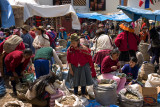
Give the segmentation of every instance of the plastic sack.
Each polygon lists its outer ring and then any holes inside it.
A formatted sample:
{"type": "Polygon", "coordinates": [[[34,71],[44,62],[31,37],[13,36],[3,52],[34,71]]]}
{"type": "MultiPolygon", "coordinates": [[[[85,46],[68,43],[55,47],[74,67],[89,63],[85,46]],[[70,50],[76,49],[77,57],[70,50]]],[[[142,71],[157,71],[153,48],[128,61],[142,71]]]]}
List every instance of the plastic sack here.
{"type": "Polygon", "coordinates": [[[156,87],[160,86],[160,75],[159,75],[156,73],[151,73],[153,74],[149,74],[148,77],[148,78],[145,84],[145,87],[156,87]]]}
{"type": "Polygon", "coordinates": [[[107,106],[111,105],[112,104],[116,104],[117,98],[117,92],[116,91],[117,87],[117,83],[113,80],[105,79],[103,79],[99,81],[101,82],[103,80],[104,81],[105,80],[107,85],[108,84],[112,84],[109,86],[99,86],[98,84],[94,84],[93,88],[95,96],[96,101],[102,105],[107,106]]]}
{"type": "Polygon", "coordinates": [[[139,91],[140,92],[142,87],[138,84],[131,84],[133,85],[128,85],[127,88],[131,88],[132,90],[139,91]]]}
{"type": "Polygon", "coordinates": [[[4,107],[24,107],[24,103],[21,101],[8,101],[10,102],[6,102],[3,106],[4,107]]]}
{"type": "Polygon", "coordinates": [[[55,107],[72,107],[70,106],[75,107],[83,107],[83,106],[78,97],[74,95],[69,95],[71,96],[64,96],[61,98],[55,100],[55,107]],[[62,100],[66,98],[67,97],[73,97],[75,100],[74,104],[69,106],[70,105],[64,105],[60,103],[62,100]]]}
{"type": "Polygon", "coordinates": [[[87,90],[88,94],[91,99],[95,99],[95,95],[93,89],[93,85],[85,87],[87,88],[87,90]]]}
{"type": "Polygon", "coordinates": [[[121,107],[142,107],[143,105],[143,96],[137,91],[133,90],[129,88],[125,89],[123,89],[119,92],[118,96],[119,102],[121,107]],[[138,99],[129,99],[124,95],[128,92],[134,95],[135,95],[140,99],[136,100],[138,99]]]}
{"type": "Polygon", "coordinates": [[[83,97],[79,97],[80,101],[81,101],[82,105],[87,106],[89,103],[87,99],[88,98],[83,97]]]}

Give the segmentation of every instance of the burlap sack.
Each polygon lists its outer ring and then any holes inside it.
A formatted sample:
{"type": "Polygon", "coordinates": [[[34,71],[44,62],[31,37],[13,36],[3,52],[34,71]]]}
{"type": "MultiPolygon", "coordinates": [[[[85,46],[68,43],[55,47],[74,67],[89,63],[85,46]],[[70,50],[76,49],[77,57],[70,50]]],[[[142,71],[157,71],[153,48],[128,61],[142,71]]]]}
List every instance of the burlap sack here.
{"type": "Polygon", "coordinates": [[[16,47],[23,41],[22,38],[17,35],[13,35],[9,37],[4,43],[3,48],[6,53],[9,53],[15,50],[16,47]]]}
{"type": "Polygon", "coordinates": [[[147,43],[140,43],[139,46],[139,51],[143,54],[144,60],[145,61],[150,61],[150,55],[148,54],[148,50],[149,44],[147,43]]]}
{"type": "Polygon", "coordinates": [[[148,76],[148,74],[154,73],[155,68],[153,64],[149,63],[144,63],[146,64],[142,64],[141,69],[140,67],[139,77],[145,80],[147,80],[148,76]]]}

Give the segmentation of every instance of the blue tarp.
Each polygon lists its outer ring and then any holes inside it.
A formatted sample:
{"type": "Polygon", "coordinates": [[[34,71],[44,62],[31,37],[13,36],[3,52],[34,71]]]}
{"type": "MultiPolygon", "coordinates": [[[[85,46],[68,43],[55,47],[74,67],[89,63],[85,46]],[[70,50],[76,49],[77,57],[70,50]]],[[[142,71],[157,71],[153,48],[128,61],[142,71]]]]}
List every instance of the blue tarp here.
{"type": "Polygon", "coordinates": [[[11,5],[9,4],[8,0],[0,0],[0,4],[1,16],[2,27],[4,28],[8,28],[12,26],[15,26],[15,21],[14,16],[11,5]]]}
{"type": "Polygon", "coordinates": [[[143,9],[135,8],[124,6],[118,6],[117,9],[119,9],[123,11],[124,13],[134,21],[135,21],[141,17],[147,18],[147,19],[160,21],[160,10],[157,10],[153,12],[151,10],[147,10],[143,9]]]}
{"type": "Polygon", "coordinates": [[[120,21],[124,21],[128,22],[132,21],[128,16],[123,13],[119,14],[109,15],[104,15],[96,13],[77,13],[77,16],[80,18],[94,19],[101,21],[109,20],[120,21]]]}
{"type": "Polygon", "coordinates": [[[112,17],[112,20],[117,21],[122,21],[131,22],[133,20],[129,18],[126,14],[122,13],[120,14],[118,14],[108,15],[112,17]]]}

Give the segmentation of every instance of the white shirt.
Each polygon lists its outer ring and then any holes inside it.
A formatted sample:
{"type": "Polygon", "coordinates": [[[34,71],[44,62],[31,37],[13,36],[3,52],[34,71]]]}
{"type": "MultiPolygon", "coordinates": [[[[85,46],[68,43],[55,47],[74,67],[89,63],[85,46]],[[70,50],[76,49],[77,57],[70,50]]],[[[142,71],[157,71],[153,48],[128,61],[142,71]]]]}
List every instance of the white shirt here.
{"type": "Polygon", "coordinates": [[[48,36],[44,34],[44,35],[46,39],[43,38],[42,35],[36,35],[36,36],[33,42],[33,46],[36,50],[37,52],[37,48],[38,50],[39,46],[42,47],[50,47],[50,43],[49,38],[48,36]],[[48,39],[48,40],[47,41],[47,39],[48,39]]]}
{"type": "Polygon", "coordinates": [[[108,50],[113,50],[113,46],[111,45],[112,39],[112,38],[107,35],[103,34],[101,35],[100,36],[97,40],[97,42],[95,42],[93,47],[94,49],[95,50],[96,50],[96,53],[101,50],[110,49],[108,50]],[[96,49],[96,44],[97,44],[97,48],[96,49]],[[109,40],[109,38],[110,38],[110,39],[109,40]],[[110,42],[110,40],[111,40],[111,41],[110,42]]]}

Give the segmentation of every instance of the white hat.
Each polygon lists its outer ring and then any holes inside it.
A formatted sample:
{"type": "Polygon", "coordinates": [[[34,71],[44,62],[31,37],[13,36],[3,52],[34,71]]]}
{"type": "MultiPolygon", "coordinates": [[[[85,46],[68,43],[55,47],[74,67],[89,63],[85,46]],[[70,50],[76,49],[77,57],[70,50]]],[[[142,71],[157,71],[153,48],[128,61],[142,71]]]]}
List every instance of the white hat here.
{"type": "Polygon", "coordinates": [[[50,28],[52,26],[48,25],[47,24],[47,28],[50,28]]]}

